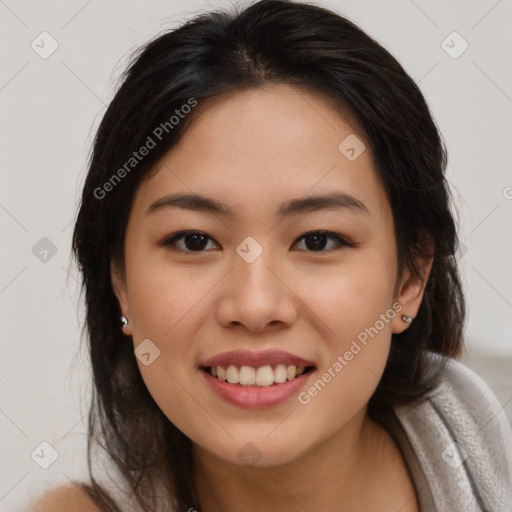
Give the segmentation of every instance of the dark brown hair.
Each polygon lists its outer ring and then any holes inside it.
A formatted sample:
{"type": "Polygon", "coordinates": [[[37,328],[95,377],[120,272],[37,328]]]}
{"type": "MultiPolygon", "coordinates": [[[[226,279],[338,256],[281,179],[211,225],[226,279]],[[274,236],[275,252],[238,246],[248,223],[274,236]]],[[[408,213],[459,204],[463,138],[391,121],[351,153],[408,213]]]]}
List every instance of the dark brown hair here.
{"type": "Polygon", "coordinates": [[[396,405],[418,403],[439,382],[442,366],[426,374],[428,350],[454,358],[461,352],[465,307],[455,256],[458,242],[445,175],[447,152],[421,92],[394,57],[350,21],[332,11],[305,3],[281,0],[262,0],[244,9],[203,14],[149,42],[136,53],[97,131],[73,237],[73,249],[83,276],[87,315],[86,326],[95,385],[89,415],[88,461],[92,486],[82,486],[104,510],[119,510],[91,473],[92,446],[96,442],[104,447],[142,510],[155,510],[154,495],[162,489],[176,500],[177,510],[200,509],[193,481],[194,464],[191,440],[176,428],[160,410],[143,382],[132,348],[119,327],[120,308],[111,284],[110,262],[123,266],[124,235],[133,198],[140,182],[186,131],[195,114],[191,112],[171,128],[170,117],[193,99],[200,103],[219,94],[276,84],[289,84],[330,99],[354,120],[373,156],[374,163],[389,198],[395,223],[399,276],[406,268],[419,276],[418,259],[429,256],[427,239],[433,244],[433,264],[419,312],[411,326],[402,333],[393,335],[388,362],[381,380],[368,406],[369,415],[389,429],[389,414],[396,405]],[[159,127],[165,126],[155,147],[127,171],[126,163],[159,127]]]}

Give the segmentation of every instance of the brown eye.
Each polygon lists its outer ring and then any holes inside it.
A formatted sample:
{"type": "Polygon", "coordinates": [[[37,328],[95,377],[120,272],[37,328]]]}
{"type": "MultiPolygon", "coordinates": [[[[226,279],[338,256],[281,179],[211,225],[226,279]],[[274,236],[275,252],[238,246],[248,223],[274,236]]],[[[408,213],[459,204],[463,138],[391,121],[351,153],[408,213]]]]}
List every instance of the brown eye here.
{"type": "Polygon", "coordinates": [[[173,250],[188,252],[204,252],[208,239],[213,240],[213,239],[204,233],[193,231],[186,231],[177,233],[168,238],[163,241],[162,246],[169,247],[173,250]]]}
{"type": "Polygon", "coordinates": [[[308,252],[319,252],[330,251],[325,248],[329,239],[333,240],[340,246],[353,246],[353,244],[349,243],[346,239],[337,234],[326,231],[311,231],[301,236],[298,240],[305,240],[305,245],[310,251],[308,252]]]}

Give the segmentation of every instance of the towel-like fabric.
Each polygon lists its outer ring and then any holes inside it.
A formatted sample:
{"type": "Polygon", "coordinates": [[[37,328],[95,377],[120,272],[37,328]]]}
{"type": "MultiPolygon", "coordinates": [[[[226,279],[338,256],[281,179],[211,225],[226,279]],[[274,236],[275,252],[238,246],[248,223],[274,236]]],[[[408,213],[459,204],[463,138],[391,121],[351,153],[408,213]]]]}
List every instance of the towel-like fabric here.
{"type": "MultiPolygon", "coordinates": [[[[429,395],[428,400],[417,405],[397,407],[395,411],[406,437],[398,435],[416,486],[422,512],[512,512],[512,429],[503,407],[487,385],[478,375],[458,361],[449,358],[441,384],[429,395]]],[[[429,352],[431,364],[439,364],[443,356],[429,352]]],[[[508,405],[512,407],[512,396],[508,405]]]]}

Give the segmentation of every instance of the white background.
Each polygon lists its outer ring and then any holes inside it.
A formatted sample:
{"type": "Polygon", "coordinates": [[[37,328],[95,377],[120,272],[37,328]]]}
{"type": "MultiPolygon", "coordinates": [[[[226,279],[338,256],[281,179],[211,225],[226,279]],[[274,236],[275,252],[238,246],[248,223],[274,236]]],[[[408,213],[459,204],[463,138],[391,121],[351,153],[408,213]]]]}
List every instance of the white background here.
{"type": "MultiPolygon", "coordinates": [[[[2,342],[0,421],[1,446],[0,511],[10,510],[51,484],[84,475],[85,422],[90,384],[87,353],[79,341],[83,311],[78,294],[79,275],[69,259],[73,223],[92,138],[130,52],[160,32],[213,7],[228,7],[232,2],[198,1],[87,0],[71,1],[0,0],[0,104],[2,113],[0,215],[2,246],[0,275],[1,338],[2,342]],[[60,454],[50,469],[41,469],[32,459],[30,453],[43,441],[49,442],[60,454]],[[30,46],[44,30],[58,42],[58,49],[44,60],[30,46]],[[31,250],[42,237],[49,238],[58,252],[46,262],[40,261],[31,250]]],[[[320,3],[350,18],[393,53],[422,88],[450,152],[448,173],[460,219],[460,230],[465,249],[460,256],[469,309],[466,337],[468,363],[491,384],[510,417],[512,386],[507,379],[512,373],[512,258],[512,122],[512,2],[508,0],[426,1],[422,0],[364,1],[333,0],[320,3]],[[451,32],[458,31],[470,47],[457,58],[451,58],[440,45],[451,32]]],[[[454,38],[455,50],[462,43],[454,38]]]]}

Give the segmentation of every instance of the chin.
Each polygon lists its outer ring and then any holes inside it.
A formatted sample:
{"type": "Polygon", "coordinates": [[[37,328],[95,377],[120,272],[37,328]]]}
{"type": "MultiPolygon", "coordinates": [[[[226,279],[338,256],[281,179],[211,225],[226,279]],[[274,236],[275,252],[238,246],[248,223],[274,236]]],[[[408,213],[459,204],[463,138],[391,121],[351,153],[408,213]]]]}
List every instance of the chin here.
{"type": "Polygon", "coordinates": [[[304,439],[297,439],[284,435],[271,439],[262,437],[260,433],[258,436],[245,435],[227,439],[222,442],[212,442],[211,438],[207,443],[201,443],[202,449],[208,452],[212,456],[233,465],[250,468],[268,468],[286,465],[297,460],[308,450],[304,443],[304,439]]]}

